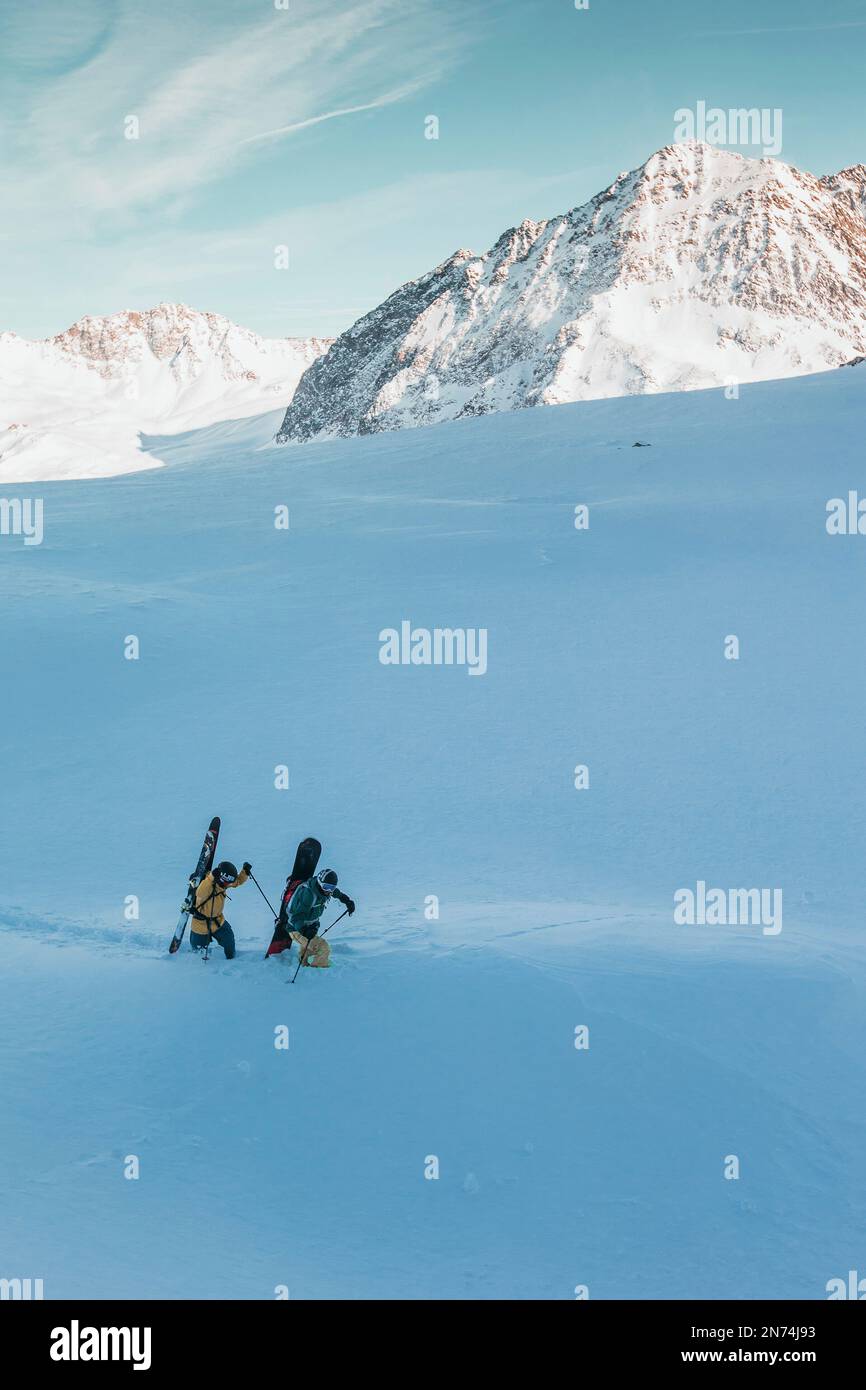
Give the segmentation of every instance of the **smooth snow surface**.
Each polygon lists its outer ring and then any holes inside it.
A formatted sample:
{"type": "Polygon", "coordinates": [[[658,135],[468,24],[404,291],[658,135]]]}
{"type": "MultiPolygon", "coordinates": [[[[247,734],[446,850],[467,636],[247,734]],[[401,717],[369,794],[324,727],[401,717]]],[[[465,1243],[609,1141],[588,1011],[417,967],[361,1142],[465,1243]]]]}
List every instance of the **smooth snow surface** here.
{"type": "Polygon", "coordinates": [[[2,1276],[43,1277],[46,1297],[272,1298],[279,1284],[300,1298],[569,1298],[584,1284],[592,1297],[825,1298],[827,1280],[864,1266],[865,1052],[863,536],[828,537],[825,502],[861,484],[866,375],[858,368],[744,389],[598,401],[312,446],[261,448],[269,421],[209,429],[157,445],[167,467],[105,482],[43,484],[45,543],[1,536],[4,672],[0,1091],[3,1095],[2,1276]],[[221,856],[251,861],[267,894],[277,896],[298,839],[315,833],[359,909],[333,931],[333,969],[304,972],[292,987],[288,961],[262,961],[271,919],[253,883],[235,891],[229,908],[241,951],[234,963],[166,954],[186,879],[211,815],[222,815],[221,856]],[[380,664],[379,632],[408,619],[418,627],[486,627],[489,670],[380,664]],[[697,884],[783,890],[783,929],[674,925],[673,894],[697,884]],[[590,530],[574,530],[575,505],[590,505],[590,530]],[[590,789],[573,789],[576,765],[589,766],[590,789]],[[290,507],[290,530],[274,529],[274,508],[290,507]],[[740,637],[740,661],[722,656],[729,634],[740,637]],[[123,920],[128,896],[140,898],[140,920],[123,920]],[[127,1155],[139,1157],[140,1179],[123,1178],[127,1155]],[[589,1026],[589,1050],[574,1049],[577,1026],[589,1026]],[[290,1028],[289,1051],[273,1047],[278,1026],[290,1028]],[[724,1180],[729,1155],[739,1158],[740,1179],[724,1180]]]}

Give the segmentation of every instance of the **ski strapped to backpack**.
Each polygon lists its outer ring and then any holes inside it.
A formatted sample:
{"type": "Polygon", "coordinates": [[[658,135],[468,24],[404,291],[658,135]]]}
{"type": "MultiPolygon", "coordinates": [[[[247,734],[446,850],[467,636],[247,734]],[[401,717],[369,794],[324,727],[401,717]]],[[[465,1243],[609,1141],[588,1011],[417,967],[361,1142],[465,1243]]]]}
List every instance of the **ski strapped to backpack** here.
{"type": "MultiPolygon", "coordinates": [[[[288,928],[288,908],[294,892],[314,874],[320,858],[322,846],[316,838],[308,837],[300,842],[297,848],[293,865],[281,897],[279,914],[275,919],[275,928],[266,956],[279,954],[293,944],[288,928]]],[[[220,830],[220,817],[214,817],[207,831],[196,866],[190,877],[187,893],[181,908],[179,920],[169,946],[170,953],[175,954],[181,945],[190,915],[196,920],[208,924],[208,947],[213,937],[212,924],[214,919],[196,906],[196,891],[213,866],[220,830]]],[[[253,879],[263,896],[261,886],[253,879]]],[[[201,908],[206,908],[209,903],[203,903],[201,908]]]]}
{"type": "Polygon", "coordinates": [[[213,865],[220,828],[220,817],[214,817],[205,836],[198,862],[190,878],[186,897],[181,907],[180,916],[168,950],[173,954],[177,952],[182,942],[189,916],[194,913],[196,890],[213,865]]]}

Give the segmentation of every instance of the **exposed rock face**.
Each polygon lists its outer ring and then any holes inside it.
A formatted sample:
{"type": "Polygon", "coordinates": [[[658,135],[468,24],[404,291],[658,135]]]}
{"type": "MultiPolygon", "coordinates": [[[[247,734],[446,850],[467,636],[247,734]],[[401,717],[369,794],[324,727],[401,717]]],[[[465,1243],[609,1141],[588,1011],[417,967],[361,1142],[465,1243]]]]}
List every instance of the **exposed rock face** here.
{"type": "Polygon", "coordinates": [[[126,376],[138,366],[152,362],[160,363],[179,387],[199,378],[205,370],[216,367],[224,381],[265,381],[282,372],[290,378],[289,395],[306,367],[331,345],[332,339],[264,339],[218,314],[194,310],[183,304],[163,303],[147,311],[122,311],[106,317],[85,317],[44,344],[88,365],[108,380],[126,376]]]}
{"type": "Polygon", "coordinates": [[[621,394],[691,389],[801,374],[834,367],[866,351],[866,168],[860,165],[820,179],[772,159],[752,160],[702,143],[667,146],[583,206],[543,222],[526,221],[503,234],[491,250],[480,256],[462,249],[433,271],[404,286],[345,333],[304,373],[276,438],[294,442],[421,425],[475,414],[621,394]]]}

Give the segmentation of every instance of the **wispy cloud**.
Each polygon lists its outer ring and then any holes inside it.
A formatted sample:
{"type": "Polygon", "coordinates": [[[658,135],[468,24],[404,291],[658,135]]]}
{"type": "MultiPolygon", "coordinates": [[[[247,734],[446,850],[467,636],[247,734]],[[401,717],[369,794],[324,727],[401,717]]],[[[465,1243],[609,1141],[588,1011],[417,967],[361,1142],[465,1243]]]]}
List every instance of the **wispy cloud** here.
{"type": "Polygon", "coordinates": [[[410,96],[447,73],[460,56],[471,27],[455,0],[436,5],[407,5],[404,0],[292,0],[288,11],[234,0],[191,7],[150,0],[145,10],[131,0],[82,0],[87,20],[77,47],[71,26],[45,24],[45,5],[21,7],[13,32],[0,31],[10,72],[24,55],[26,70],[1,86],[0,109],[8,132],[0,162],[0,174],[16,192],[14,205],[20,227],[44,221],[46,208],[65,219],[67,233],[129,221],[147,210],[170,214],[174,203],[188,206],[197,189],[232,174],[264,144],[288,138],[324,122],[374,111],[410,96]],[[138,121],[138,139],[126,138],[127,117],[138,121]]]}
{"type": "Polygon", "coordinates": [[[285,125],[272,130],[261,132],[238,141],[239,146],[272,140],[295,133],[327,121],[384,107],[404,98],[425,84],[420,82],[409,88],[405,87],[394,93],[385,94],[369,102],[324,113],[285,125]]]}

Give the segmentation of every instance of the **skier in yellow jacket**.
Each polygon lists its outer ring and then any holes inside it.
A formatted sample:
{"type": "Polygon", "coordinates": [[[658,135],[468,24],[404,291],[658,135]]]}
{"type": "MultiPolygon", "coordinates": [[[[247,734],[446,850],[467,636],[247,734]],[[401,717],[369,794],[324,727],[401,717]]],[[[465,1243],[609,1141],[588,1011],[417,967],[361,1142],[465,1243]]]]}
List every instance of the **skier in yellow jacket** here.
{"type": "Polygon", "coordinates": [[[195,903],[191,914],[190,941],[192,950],[200,950],[209,946],[211,940],[215,940],[223,947],[227,960],[235,957],[235,940],[233,931],[223,914],[228,889],[242,885],[248,879],[252,865],[245,861],[240,874],[231,862],[223,861],[204,877],[196,890],[195,903]]]}

